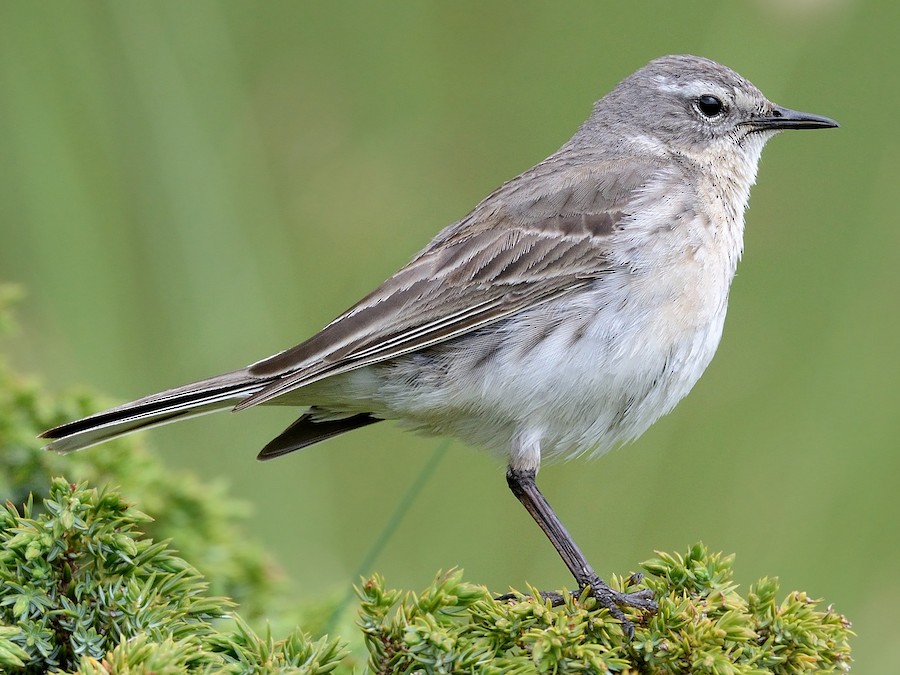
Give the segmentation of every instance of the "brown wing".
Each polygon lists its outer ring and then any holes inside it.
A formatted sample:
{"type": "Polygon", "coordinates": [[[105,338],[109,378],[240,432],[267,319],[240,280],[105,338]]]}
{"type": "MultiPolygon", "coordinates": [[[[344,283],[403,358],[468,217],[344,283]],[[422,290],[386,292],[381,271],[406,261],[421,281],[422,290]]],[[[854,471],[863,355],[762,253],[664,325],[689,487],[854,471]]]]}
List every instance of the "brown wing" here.
{"type": "Polygon", "coordinates": [[[610,166],[570,167],[561,171],[545,164],[508,183],[481,203],[468,217],[444,231],[423,252],[381,286],[304,343],[250,366],[250,375],[274,381],[236,406],[236,410],[262,403],[323,378],[409,353],[472,331],[534,305],[551,300],[585,286],[609,269],[606,253],[608,236],[627,219],[627,202],[655,167],[649,166],[626,173],[610,171],[610,166]],[[553,181],[541,181],[541,169],[553,174],[553,181]],[[545,184],[555,187],[551,190],[539,189],[545,184]]]}

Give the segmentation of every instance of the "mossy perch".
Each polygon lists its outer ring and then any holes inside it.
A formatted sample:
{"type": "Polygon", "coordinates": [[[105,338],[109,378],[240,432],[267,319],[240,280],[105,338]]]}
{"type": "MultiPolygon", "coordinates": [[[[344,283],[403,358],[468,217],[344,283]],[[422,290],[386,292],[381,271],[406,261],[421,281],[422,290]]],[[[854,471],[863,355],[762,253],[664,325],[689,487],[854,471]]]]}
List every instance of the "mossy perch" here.
{"type": "MultiPolygon", "coordinates": [[[[0,490],[9,501],[0,512],[0,672],[14,674],[55,672],[99,675],[109,673],[502,673],[768,673],[843,672],[850,669],[849,622],[839,614],[796,591],[777,601],[777,581],[763,578],[740,597],[732,578],[733,557],[710,553],[699,543],[682,555],[663,554],[643,564],[644,574],[613,578],[616,589],[649,587],[660,603],[656,615],[629,614],[637,626],[633,641],[626,640],[619,624],[589,598],[566,596],[564,604],[554,608],[534,597],[534,589],[512,601],[498,601],[486,588],[464,581],[459,570],[441,574],[420,594],[389,589],[377,575],[359,585],[359,621],[365,650],[348,651],[341,639],[312,638],[298,628],[282,639],[259,635],[234,612],[223,591],[238,596],[243,613],[295,624],[277,600],[264,555],[238,531],[239,516],[221,488],[212,490],[193,477],[166,470],[134,440],[65,460],[41,450],[35,435],[58,419],[98,407],[90,395],[50,401],[35,385],[12,375],[0,359],[0,490]],[[86,479],[123,485],[127,495],[91,488],[86,479]],[[63,470],[77,474],[80,485],[48,477],[63,470]],[[176,555],[167,538],[191,563],[176,555]],[[215,549],[214,563],[203,555],[215,549]],[[153,523],[144,510],[161,517],[153,523]]],[[[3,299],[9,296],[0,285],[0,324],[4,324],[3,299]]]]}
{"type": "MultiPolygon", "coordinates": [[[[578,672],[593,673],[774,673],[841,672],[849,670],[849,624],[841,615],[798,592],[777,603],[777,582],[766,578],[751,586],[746,599],[737,594],[732,575],[733,557],[710,553],[697,544],[684,555],[662,555],[642,565],[647,572],[638,582],[652,589],[661,606],[655,616],[631,616],[638,627],[633,641],[626,640],[619,624],[584,594],[555,608],[535,597],[535,590],[512,601],[498,601],[485,587],[465,582],[459,570],[440,575],[419,595],[388,589],[377,575],[361,584],[359,622],[369,653],[369,672],[482,673],[578,672]]],[[[220,627],[215,621],[229,616],[231,601],[206,594],[206,583],[196,569],[175,555],[167,543],[143,538],[138,529],[149,517],[126,504],[119,495],[54,479],[42,513],[35,518],[29,503],[20,511],[10,503],[0,517],[0,665],[9,673],[68,672],[82,673],[183,672],[221,672],[304,673],[351,672],[353,663],[338,640],[314,640],[298,630],[283,640],[259,637],[236,616],[236,627],[220,627]]],[[[627,580],[616,576],[614,585],[623,590],[627,580]]]]}

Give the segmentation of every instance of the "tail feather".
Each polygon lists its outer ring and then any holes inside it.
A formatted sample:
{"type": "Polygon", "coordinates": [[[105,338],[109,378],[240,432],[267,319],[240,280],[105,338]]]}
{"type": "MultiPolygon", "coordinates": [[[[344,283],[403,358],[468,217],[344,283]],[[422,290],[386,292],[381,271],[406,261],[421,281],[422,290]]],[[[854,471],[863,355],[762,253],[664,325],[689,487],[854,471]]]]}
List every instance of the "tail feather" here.
{"type": "Polygon", "coordinates": [[[268,460],[309,446],[341,434],[382,420],[367,413],[358,414],[332,419],[321,419],[313,412],[304,414],[264,447],[258,454],[257,459],[262,460],[268,460]]]}
{"type": "Polygon", "coordinates": [[[266,380],[252,377],[243,369],[158,393],[88,417],[58,426],[41,434],[42,438],[50,439],[46,449],[64,453],[76,451],[135,431],[221,410],[229,409],[265,384],[266,380]]]}

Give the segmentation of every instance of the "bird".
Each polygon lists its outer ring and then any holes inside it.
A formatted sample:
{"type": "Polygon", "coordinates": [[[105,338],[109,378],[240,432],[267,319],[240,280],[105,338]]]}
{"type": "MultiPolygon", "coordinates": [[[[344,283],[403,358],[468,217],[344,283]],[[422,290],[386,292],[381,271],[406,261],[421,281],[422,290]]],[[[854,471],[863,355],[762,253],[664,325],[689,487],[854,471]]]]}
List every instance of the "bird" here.
{"type": "Polygon", "coordinates": [[[145,397],[43,432],[48,449],[66,454],[141,429],[221,410],[242,411],[258,405],[293,406],[302,410],[297,420],[262,448],[257,458],[265,461],[387,419],[420,434],[454,437],[492,452],[505,462],[508,487],[544,532],[577,582],[634,635],[622,607],[654,612],[657,604],[649,591],[627,593],[614,590],[599,577],[538,488],[535,477],[543,461],[598,455],[638,437],[690,391],[714,356],[722,334],[730,286],[743,250],[744,215],[764,144],[781,130],[837,128],[834,119],[777,106],[747,79],[715,61],[689,54],[659,57],[631,74],[595,103],[588,118],[556,153],[498,187],[462,218],[443,229],[400,270],[318,332],[296,346],[242,368],[145,397]]]}

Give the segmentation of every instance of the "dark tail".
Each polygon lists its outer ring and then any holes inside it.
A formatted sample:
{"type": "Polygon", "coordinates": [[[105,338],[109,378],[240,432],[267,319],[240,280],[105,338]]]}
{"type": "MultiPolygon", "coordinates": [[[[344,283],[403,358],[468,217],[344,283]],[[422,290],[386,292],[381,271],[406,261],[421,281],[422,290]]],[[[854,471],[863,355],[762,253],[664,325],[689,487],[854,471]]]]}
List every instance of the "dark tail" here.
{"type": "Polygon", "coordinates": [[[268,380],[251,377],[247,371],[242,369],[149,396],[91,416],[55,427],[41,434],[42,438],[50,439],[45,449],[66,453],[88,447],[134,431],[221,410],[230,409],[237,403],[266,384],[268,380]]]}
{"type": "Polygon", "coordinates": [[[262,460],[268,460],[309,446],[341,434],[382,420],[366,413],[356,414],[335,419],[318,419],[315,413],[306,413],[265,446],[258,454],[257,459],[262,460]]]}

